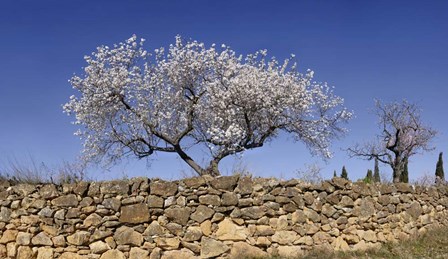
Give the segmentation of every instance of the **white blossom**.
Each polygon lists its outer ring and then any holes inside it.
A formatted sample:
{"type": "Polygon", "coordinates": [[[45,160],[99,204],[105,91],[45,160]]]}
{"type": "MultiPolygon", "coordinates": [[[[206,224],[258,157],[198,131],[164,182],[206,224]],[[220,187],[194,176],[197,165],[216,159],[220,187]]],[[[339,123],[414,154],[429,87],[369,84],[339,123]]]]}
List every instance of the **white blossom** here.
{"type": "Polygon", "coordinates": [[[217,165],[223,157],[259,147],[276,137],[279,131],[286,131],[307,145],[313,153],[328,157],[332,154],[329,149],[330,141],[346,131],[340,124],[349,120],[352,114],[343,107],[343,99],[335,95],[327,85],[313,81],[313,71],[308,70],[304,75],[296,71],[296,63],[289,65],[293,56],[281,63],[274,58],[267,59],[267,50],[261,50],[245,57],[238,55],[223,43],[221,51],[216,50],[213,45],[209,48],[196,41],[184,41],[179,35],[167,51],[163,48],[155,49],[152,55],[143,48],[143,42],[134,35],[127,40],[112,47],[101,46],[90,56],[85,57],[87,65],[82,76],[74,75],[69,82],[79,93],[79,97],[71,97],[63,109],[69,114],[75,114],[75,123],[83,126],[80,133],[84,141],[83,157],[87,160],[106,158],[110,162],[129,154],[142,158],[157,152],[175,152],[200,174],[218,174],[217,165]],[[211,161],[209,166],[204,169],[185,153],[191,143],[202,144],[210,151],[211,161]]]}

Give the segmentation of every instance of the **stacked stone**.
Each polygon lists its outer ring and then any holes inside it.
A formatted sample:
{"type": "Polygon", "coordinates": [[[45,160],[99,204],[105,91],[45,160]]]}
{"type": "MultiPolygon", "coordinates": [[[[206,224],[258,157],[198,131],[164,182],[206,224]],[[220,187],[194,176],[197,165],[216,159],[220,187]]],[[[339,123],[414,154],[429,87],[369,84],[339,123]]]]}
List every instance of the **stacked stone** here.
{"type": "Polygon", "coordinates": [[[426,231],[430,228],[448,224],[448,188],[444,186],[424,188],[403,184],[389,185],[353,183],[341,178],[334,178],[317,186],[310,185],[297,180],[282,181],[274,179],[228,176],[213,178],[205,176],[169,182],[157,179],[135,178],[130,180],[67,184],[59,186],[48,184],[35,185],[23,184],[12,186],[7,182],[0,183],[0,258],[98,258],[102,259],[121,258],[227,258],[246,256],[259,257],[270,255],[299,256],[311,249],[358,250],[379,246],[383,242],[401,240],[426,231]]]}

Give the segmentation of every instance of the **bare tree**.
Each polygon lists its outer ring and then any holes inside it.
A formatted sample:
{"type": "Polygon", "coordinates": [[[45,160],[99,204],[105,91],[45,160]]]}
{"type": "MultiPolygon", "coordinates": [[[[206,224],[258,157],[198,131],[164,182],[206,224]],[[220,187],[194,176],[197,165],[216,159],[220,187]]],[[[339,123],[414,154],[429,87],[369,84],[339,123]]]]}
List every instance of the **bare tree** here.
{"type": "Polygon", "coordinates": [[[319,184],[324,181],[322,174],[321,175],[322,168],[316,163],[312,163],[314,164],[306,164],[304,169],[302,169],[297,171],[298,178],[306,183],[307,183],[315,185],[319,184]]]}
{"type": "Polygon", "coordinates": [[[376,159],[380,162],[387,164],[393,169],[393,181],[398,183],[406,163],[410,157],[418,153],[432,150],[430,143],[437,133],[436,131],[422,122],[420,115],[420,108],[415,104],[403,100],[402,102],[395,102],[388,104],[382,104],[380,101],[376,101],[376,107],[375,112],[379,119],[379,125],[381,132],[374,141],[363,144],[357,144],[353,147],[348,149],[350,157],[361,157],[369,160],[376,159]]]}

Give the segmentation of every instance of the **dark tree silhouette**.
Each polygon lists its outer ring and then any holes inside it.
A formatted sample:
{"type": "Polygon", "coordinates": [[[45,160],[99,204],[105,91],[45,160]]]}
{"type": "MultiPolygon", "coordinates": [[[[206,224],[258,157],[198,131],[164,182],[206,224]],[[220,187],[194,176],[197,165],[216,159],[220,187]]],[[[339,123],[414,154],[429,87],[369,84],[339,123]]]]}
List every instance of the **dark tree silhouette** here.
{"type": "Polygon", "coordinates": [[[342,167],[341,178],[343,178],[347,180],[349,180],[347,171],[345,167],[345,166],[342,167]]]}
{"type": "Polygon", "coordinates": [[[378,161],[379,160],[375,159],[375,164],[374,168],[373,181],[375,182],[379,182],[377,183],[381,182],[380,174],[379,169],[378,161]]]}
{"type": "Polygon", "coordinates": [[[443,152],[440,152],[439,155],[438,162],[437,162],[435,174],[436,178],[436,183],[440,182],[444,182],[445,180],[444,175],[443,162],[442,155],[443,157],[443,152]]]}
{"type": "Polygon", "coordinates": [[[372,170],[368,169],[366,176],[364,179],[364,181],[368,183],[372,183],[373,181],[373,174],[372,170]]]}

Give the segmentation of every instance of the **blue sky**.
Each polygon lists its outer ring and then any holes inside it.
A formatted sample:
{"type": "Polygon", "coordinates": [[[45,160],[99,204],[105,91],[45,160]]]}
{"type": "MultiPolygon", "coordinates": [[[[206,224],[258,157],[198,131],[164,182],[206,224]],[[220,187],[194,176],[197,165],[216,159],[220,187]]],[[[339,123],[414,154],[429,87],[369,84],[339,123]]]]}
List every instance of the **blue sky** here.
{"type": "MultiPolygon", "coordinates": [[[[342,150],[355,143],[373,138],[378,131],[375,118],[369,111],[374,105],[374,98],[387,102],[404,99],[418,103],[423,109],[423,120],[441,133],[434,141],[435,151],[413,157],[409,165],[411,178],[416,178],[425,173],[433,174],[438,153],[443,150],[448,154],[448,121],[445,113],[448,109],[448,47],[448,2],[444,1],[197,1],[36,1],[4,0],[0,9],[0,162],[12,157],[26,161],[28,156],[51,165],[74,160],[81,150],[81,143],[72,133],[77,129],[70,123],[73,119],[62,113],[61,106],[74,92],[67,80],[75,73],[80,73],[84,63],[83,56],[91,53],[99,45],[111,45],[127,39],[133,34],[147,39],[146,48],[152,49],[172,43],[176,34],[207,43],[225,43],[242,55],[261,49],[268,49],[269,53],[281,59],[294,52],[299,62],[299,71],[315,70],[316,80],[327,82],[335,87],[335,93],[346,99],[346,106],[353,110],[357,116],[347,125],[351,132],[344,138],[333,143],[335,157],[327,163],[320,162],[319,158],[311,156],[302,143],[294,143],[284,135],[262,148],[244,153],[241,163],[257,176],[279,176],[288,178],[296,176],[295,172],[310,163],[319,162],[325,177],[330,177],[335,169],[339,172],[344,164],[352,180],[363,177],[373,163],[350,158],[342,150]]],[[[151,158],[151,167],[146,167],[146,162],[131,160],[104,172],[97,168],[90,169],[90,177],[96,179],[139,175],[174,179],[190,173],[190,169],[172,154],[160,154],[151,158]]],[[[227,174],[237,162],[228,159],[223,161],[221,171],[227,174]]],[[[384,166],[380,169],[390,175],[390,169],[384,166]]]]}

